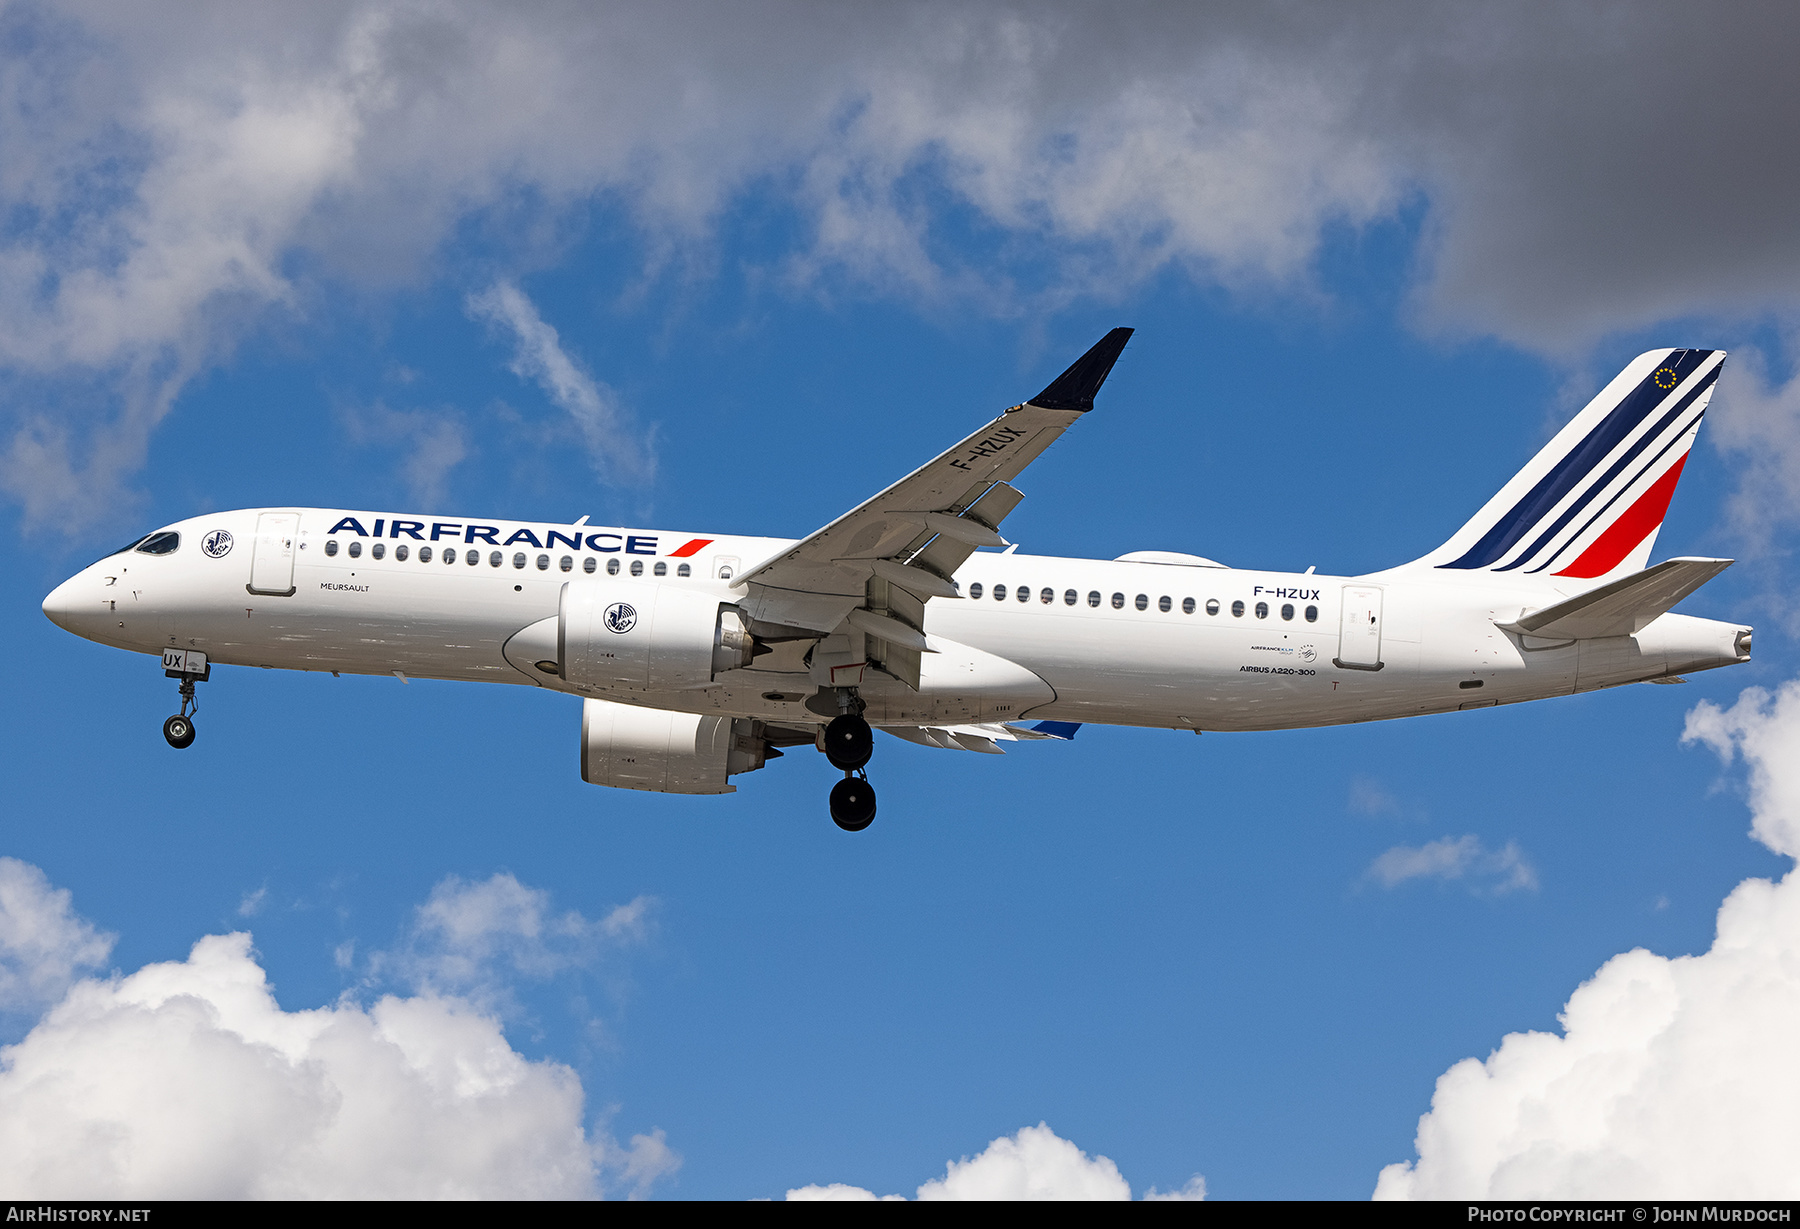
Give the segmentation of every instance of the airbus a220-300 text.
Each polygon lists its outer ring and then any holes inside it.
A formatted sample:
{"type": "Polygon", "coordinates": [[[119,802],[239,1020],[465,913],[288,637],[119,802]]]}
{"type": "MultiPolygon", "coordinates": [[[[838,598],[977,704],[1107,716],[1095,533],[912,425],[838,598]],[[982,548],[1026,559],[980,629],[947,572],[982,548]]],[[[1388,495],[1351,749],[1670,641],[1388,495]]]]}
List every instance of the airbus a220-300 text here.
{"type": "Polygon", "coordinates": [[[581,697],[580,773],[595,785],[715,795],[789,748],[816,746],[843,775],[830,792],[832,818],[853,832],[872,822],[877,802],[865,774],[877,730],[929,747],[990,753],[1017,739],[1070,739],[1082,722],[1223,732],[1269,730],[1379,720],[1560,696],[1748,661],[1751,628],[1669,612],[1731,560],[1679,557],[1649,566],[1649,555],[1724,361],[1722,350],[1659,349],[1637,357],[1440,549],[1389,570],[1353,577],[1251,571],[1184,554],[1142,550],[1110,561],[1026,555],[1009,548],[999,529],[1023,496],[1014,484],[1030,463],[1087,413],[1131,332],[1116,328],[1040,393],[810,536],[797,540],[349,509],[264,508],[203,515],[160,528],[79,572],[44,599],[44,612],[61,627],[97,642],[159,656],[183,697],[163,732],[175,748],[192,743],[194,687],[216,664],[529,685],[581,697]]]}

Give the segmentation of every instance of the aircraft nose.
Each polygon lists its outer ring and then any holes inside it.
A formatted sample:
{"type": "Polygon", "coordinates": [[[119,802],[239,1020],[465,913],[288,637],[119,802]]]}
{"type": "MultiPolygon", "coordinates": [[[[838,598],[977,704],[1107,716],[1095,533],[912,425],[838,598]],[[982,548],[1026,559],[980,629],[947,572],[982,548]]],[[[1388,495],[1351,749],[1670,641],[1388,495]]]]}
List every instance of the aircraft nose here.
{"type": "Polygon", "coordinates": [[[42,605],[43,612],[53,623],[66,630],[75,631],[76,585],[79,576],[65,581],[50,592],[44,599],[42,605]]]}

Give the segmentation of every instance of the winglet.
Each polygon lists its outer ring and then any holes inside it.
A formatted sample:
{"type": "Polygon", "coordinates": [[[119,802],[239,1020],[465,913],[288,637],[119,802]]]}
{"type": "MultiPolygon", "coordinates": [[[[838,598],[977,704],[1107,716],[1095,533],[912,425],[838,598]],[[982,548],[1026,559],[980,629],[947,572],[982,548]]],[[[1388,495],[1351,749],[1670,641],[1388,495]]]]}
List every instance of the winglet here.
{"type": "Polygon", "coordinates": [[[1093,408],[1095,396],[1106,379],[1134,330],[1122,327],[1112,330],[1038,395],[1030,399],[1028,404],[1045,409],[1085,412],[1093,408]]]}

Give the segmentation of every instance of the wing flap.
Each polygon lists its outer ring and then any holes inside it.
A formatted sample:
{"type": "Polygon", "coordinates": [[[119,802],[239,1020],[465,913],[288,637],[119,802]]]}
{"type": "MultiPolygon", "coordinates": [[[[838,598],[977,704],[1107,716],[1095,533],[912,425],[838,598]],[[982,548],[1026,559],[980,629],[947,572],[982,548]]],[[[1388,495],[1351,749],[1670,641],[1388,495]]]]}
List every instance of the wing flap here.
{"type": "Polygon", "coordinates": [[[884,726],[876,727],[891,735],[919,745],[941,749],[972,751],[985,754],[1005,754],[998,742],[1043,739],[1066,740],[1068,736],[1002,723],[983,723],[945,726],[884,726]]]}
{"type": "Polygon", "coordinates": [[[1549,639],[1584,639],[1635,634],[1730,566],[1734,560],[1685,557],[1672,559],[1545,608],[1526,613],[1512,623],[1498,623],[1502,630],[1549,639]]]}

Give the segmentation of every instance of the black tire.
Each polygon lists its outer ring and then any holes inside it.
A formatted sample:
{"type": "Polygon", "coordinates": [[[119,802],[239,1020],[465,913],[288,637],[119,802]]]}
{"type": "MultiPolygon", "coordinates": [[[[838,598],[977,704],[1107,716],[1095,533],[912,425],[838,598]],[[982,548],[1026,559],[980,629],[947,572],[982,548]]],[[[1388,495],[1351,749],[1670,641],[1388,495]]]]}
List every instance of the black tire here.
{"type": "Polygon", "coordinates": [[[177,715],[169,718],[163,723],[163,734],[170,746],[177,749],[185,749],[195,741],[196,732],[191,720],[184,716],[177,715]]]}
{"type": "Polygon", "coordinates": [[[830,810],[833,821],[842,829],[849,832],[860,832],[872,823],[876,813],[876,799],[874,790],[865,779],[851,777],[838,782],[832,789],[830,795],[830,810]]]}
{"type": "Polygon", "coordinates": [[[823,738],[825,754],[832,765],[838,769],[848,771],[862,768],[870,760],[873,750],[873,736],[869,724],[859,716],[846,714],[833,719],[826,727],[823,738]]]}

